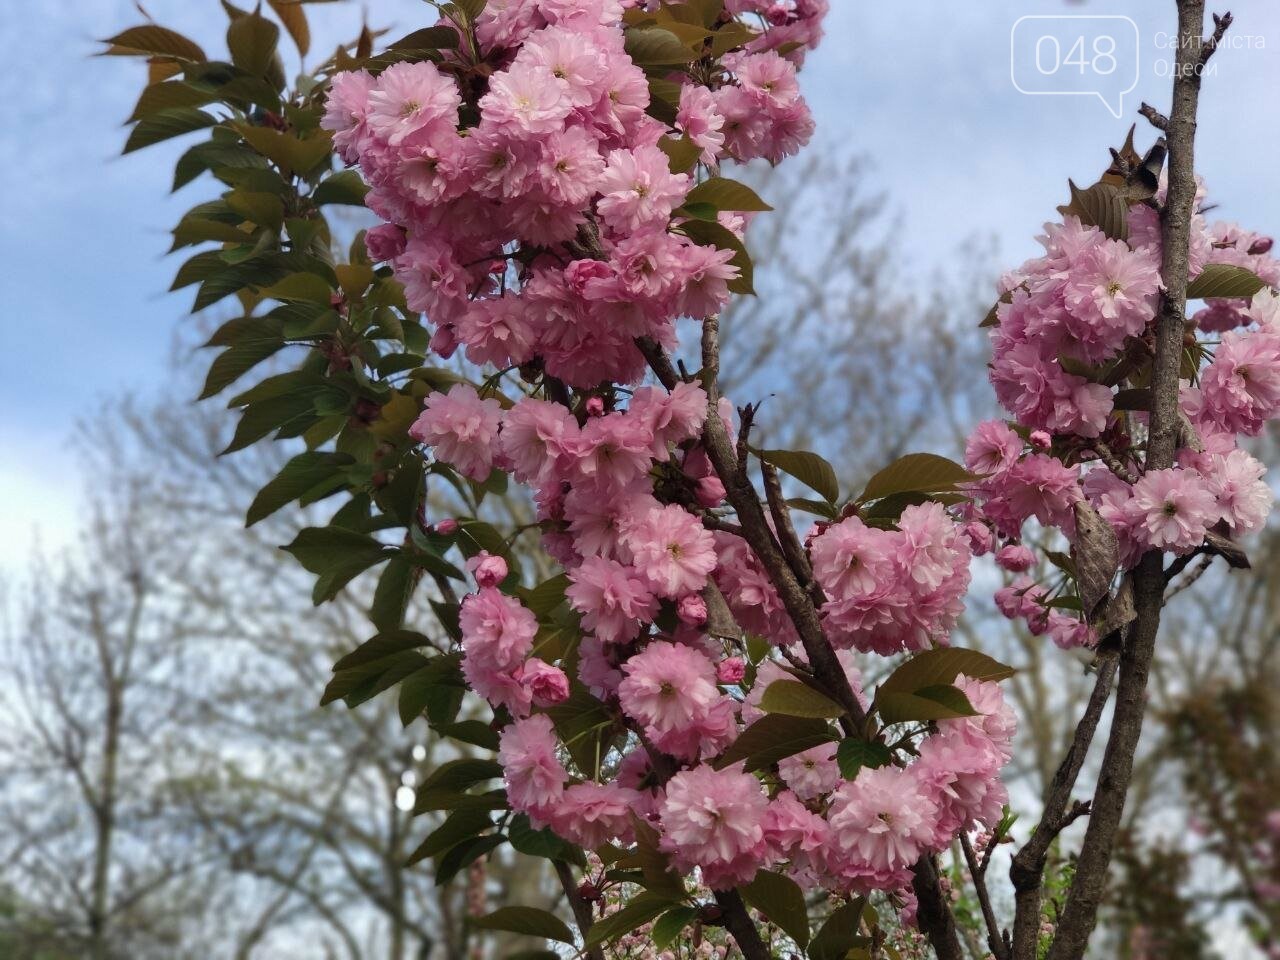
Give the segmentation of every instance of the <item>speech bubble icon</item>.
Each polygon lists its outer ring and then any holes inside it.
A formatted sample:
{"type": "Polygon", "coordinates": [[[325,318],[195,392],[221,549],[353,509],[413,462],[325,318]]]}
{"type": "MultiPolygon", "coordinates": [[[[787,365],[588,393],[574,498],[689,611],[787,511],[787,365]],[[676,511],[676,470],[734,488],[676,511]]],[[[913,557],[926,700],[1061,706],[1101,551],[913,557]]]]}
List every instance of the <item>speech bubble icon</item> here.
{"type": "Polygon", "coordinates": [[[1123,116],[1123,98],[1137,87],[1140,67],[1140,37],[1136,22],[1124,15],[1028,15],[1017,19],[1011,30],[1011,80],[1020,93],[1036,96],[1097,96],[1117,120],[1123,116]]]}

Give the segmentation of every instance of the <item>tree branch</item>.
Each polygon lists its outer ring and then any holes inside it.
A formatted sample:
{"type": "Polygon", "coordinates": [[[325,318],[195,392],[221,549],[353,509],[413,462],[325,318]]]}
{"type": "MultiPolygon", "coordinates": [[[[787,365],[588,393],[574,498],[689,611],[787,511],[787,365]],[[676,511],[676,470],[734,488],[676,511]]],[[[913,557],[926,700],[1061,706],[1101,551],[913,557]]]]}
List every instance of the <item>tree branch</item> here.
{"type": "MultiPolygon", "coordinates": [[[[584,942],[594,922],[591,905],[579,894],[575,879],[567,863],[559,860],[553,860],[554,869],[573,913],[584,942]]],[[[603,950],[597,946],[585,949],[584,956],[590,960],[604,960],[603,950]]]]}
{"type": "MultiPolygon", "coordinates": [[[[1169,167],[1167,199],[1162,210],[1162,276],[1164,291],[1156,324],[1146,471],[1172,468],[1180,435],[1179,380],[1184,333],[1191,222],[1195,200],[1194,146],[1205,45],[1202,37],[1205,0],[1178,0],[1178,39],[1173,89],[1173,105],[1168,124],[1169,167]]],[[[1083,845],[1048,960],[1081,960],[1094,927],[1133,771],[1133,763],[1144,720],[1147,687],[1163,605],[1166,582],[1162,553],[1152,550],[1142,558],[1134,574],[1136,617],[1121,655],[1115,711],[1083,845]]],[[[1214,37],[1209,42],[1215,47],[1231,18],[1218,18],[1214,37]]]]}

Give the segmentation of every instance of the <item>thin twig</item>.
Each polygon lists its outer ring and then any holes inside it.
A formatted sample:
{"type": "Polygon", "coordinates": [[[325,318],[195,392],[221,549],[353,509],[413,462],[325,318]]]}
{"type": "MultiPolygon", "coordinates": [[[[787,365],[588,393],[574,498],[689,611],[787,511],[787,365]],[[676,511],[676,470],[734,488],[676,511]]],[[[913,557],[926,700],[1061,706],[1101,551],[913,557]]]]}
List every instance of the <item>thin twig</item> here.
{"type": "Polygon", "coordinates": [[[1198,581],[1207,571],[1213,563],[1214,555],[1206,554],[1201,557],[1198,565],[1165,595],[1164,600],[1165,605],[1177,595],[1188,589],[1198,581]]]}
{"type": "MultiPolygon", "coordinates": [[[[584,942],[594,922],[591,905],[579,894],[575,879],[567,863],[559,860],[553,861],[556,874],[571,908],[584,942]]],[[[604,960],[603,950],[598,946],[585,948],[584,956],[591,960],[604,960]]]]}
{"type": "Polygon", "coordinates": [[[1117,477],[1126,483],[1132,485],[1138,483],[1138,477],[1119,460],[1106,442],[1099,438],[1092,441],[1092,447],[1099,457],[1117,477]]]}
{"type": "Polygon", "coordinates": [[[1138,112],[1150,122],[1153,126],[1162,131],[1168,132],[1169,128],[1169,119],[1163,114],[1155,108],[1143,101],[1138,112]]]}
{"type": "Polygon", "coordinates": [[[988,947],[997,960],[1008,960],[1010,947],[1007,933],[1001,931],[993,909],[985,879],[985,867],[978,859],[967,835],[962,833],[960,837],[961,846],[968,866],[972,883],[977,894],[988,934],[988,947]]]}

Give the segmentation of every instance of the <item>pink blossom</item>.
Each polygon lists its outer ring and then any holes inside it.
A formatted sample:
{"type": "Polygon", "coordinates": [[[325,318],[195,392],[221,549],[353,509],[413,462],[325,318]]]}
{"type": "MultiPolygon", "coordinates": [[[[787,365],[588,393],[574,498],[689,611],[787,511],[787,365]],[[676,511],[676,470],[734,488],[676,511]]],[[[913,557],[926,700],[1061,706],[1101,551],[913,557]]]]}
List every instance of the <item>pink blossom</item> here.
{"type": "Polygon", "coordinates": [[[618,690],[620,702],[626,714],[644,726],[651,738],[697,725],[705,719],[709,710],[722,696],[716,685],[715,667],[707,657],[692,648],[663,641],[655,641],[623,665],[624,678],[618,690]]]}
{"type": "Polygon", "coordinates": [[[371,132],[394,147],[406,142],[422,142],[434,134],[454,130],[458,122],[458,110],[461,100],[456,84],[428,61],[393,63],[378,78],[376,87],[369,93],[366,121],[371,132]]]}
{"type": "Polygon", "coordinates": [[[998,551],[995,556],[996,563],[1003,569],[1013,572],[1026,572],[1035,564],[1035,556],[1030,549],[1020,544],[1010,544],[998,551]]]}
{"type": "Polygon", "coordinates": [[[713,538],[698,519],[678,505],[671,505],[651,509],[624,532],[624,539],[632,554],[634,566],[659,596],[676,598],[699,591],[705,586],[709,574],[715,569],[716,561],[713,538]]]}
{"type": "Polygon", "coordinates": [[[890,581],[896,576],[893,556],[896,545],[893,536],[885,531],[869,527],[856,517],[850,517],[825,529],[809,546],[815,577],[830,597],[843,600],[853,595],[871,596],[886,590],[890,581]]]}
{"type": "Polygon", "coordinates": [[[722,129],[725,119],[716,111],[716,101],[709,88],[694,84],[686,84],[681,89],[679,107],[676,120],[677,125],[684,134],[700,151],[700,162],[710,165],[715,163],[724,143],[722,129]]]}
{"type": "Polygon", "coordinates": [[[568,698],[570,691],[569,680],[562,670],[539,659],[534,658],[525,662],[520,673],[519,680],[529,691],[533,704],[541,708],[547,708],[563,702],[568,698]]]}
{"type": "Polygon", "coordinates": [[[909,878],[909,870],[922,853],[933,845],[939,812],[936,802],[926,792],[913,772],[889,766],[876,769],[862,768],[854,781],[846,783],[836,791],[829,815],[830,839],[828,859],[833,870],[860,888],[883,888],[903,885],[909,878]]]}
{"type": "Polygon", "coordinates": [[[704,883],[713,889],[727,889],[752,881],[766,853],[762,823],[769,803],[758,780],[732,767],[717,771],[705,765],[679,772],[669,782],[659,810],[661,833],[660,848],[669,854],[676,869],[686,873],[700,867],[704,883]]]}
{"type": "Polygon", "coordinates": [[[515,479],[522,482],[538,482],[562,469],[576,454],[580,441],[579,428],[571,413],[562,406],[534,398],[526,398],[517,403],[505,416],[498,444],[501,455],[513,466],[515,479]]]}
{"type": "Polygon", "coordinates": [[[424,411],[409,429],[410,436],[420,442],[430,445],[438,459],[453,466],[464,475],[476,481],[484,481],[492,469],[494,443],[501,423],[502,409],[498,401],[491,398],[482,399],[472,386],[457,383],[445,394],[435,392],[427,397],[424,411]]]}
{"type": "Polygon", "coordinates": [[[1207,487],[1216,499],[1218,512],[1237,536],[1260,529],[1265,523],[1271,509],[1274,498],[1271,488],[1263,479],[1267,468],[1244,450],[1235,449],[1224,455],[1211,455],[1202,470],[1207,487]]]}
{"type": "Polygon", "coordinates": [[[835,788],[840,779],[839,769],[835,761],[835,744],[825,744],[793,755],[778,762],[778,771],[781,779],[799,800],[812,800],[827,793],[835,788]]]}
{"type": "Polygon", "coordinates": [[[708,612],[706,602],[700,594],[690,593],[680,598],[677,607],[677,615],[683,623],[695,627],[700,627],[706,624],[708,617],[708,612]]]}
{"type": "Polygon", "coordinates": [[[565,591],[571,607],[583,615],[583,627],[592,632],[605,643],[618,643],[634,639],[639,631],[641,622],[650,619],[657,611],[657,602],[647,583],[634,571],[613,560],[602,557],[590,557],[568,574],[571,584],[565,591]]]}
{"type": "Polygon", "coordinates": [[[673,209],[682,202],[688,188],[688,177],[684,174],[672,174],[666,154],[655,146],[645,146],[630,150],[616,150],[610,153],[600,189],[603,195],[596,208],[609,227],[624,234],[646,227],[665,226],[673,209]]]}
{"type": "Polygon", "coordinates": [[[486,122],[514,137],[533,135],[552,134],[560,128],[573,107],[566,85],[559,83],[546,67],[530,62],[517,62],[506,70],[496,73],[490,78],[488,91],[478,102],[486,122]]]}
{"type": "Polygon", "coordinates": [[[504,558],[482,551],[466,561],[466,569],[473,574],[479,587],[495,587],[507,578],[508,572],[508,567],[504,558]]]}
{"type": "Polygon", "coordinates": [[[726,685],[736,685],[741,683],[745,677],[746,667],[742,657],[730,657],[718,662],[716,674],[718,683],[726,685]]]}
{"type": "Polygon", "coordinates": [[[556,755],[556,741],[550,718],[544,715],[535,715],[511,724],[501,732],[499,754],[509,801],[513,809],[526,813],[536,820],[547,822],[563,796],[567,774],[556,755]]]}
{"type": "Polygon", "coordinates": [[[554,831],[571,842],[591,851],[612,840],[622,839],[628,843],[631,837],[630,816],[640,800],[639,792],[613,783],[601,784],[588,781],[567,788],[555,806],[551,823],[554,831]]]}
{"type": "Polygon", "coordinates": [[[1149,548],[1166,549],[1176,553],[1187,553],[1202,545],[1207,528],[1218,516],[1216,499],[1198,472],[1192,470],[1166,469],[1147,472],[1133,487],[1133,495],[1126,507],[1137,538],[1149,548]]]}
{"type": "Polygon", "coordinates": [[[1023,451],[1023,440],[1002,421],[988,420],[979,424],[967,439],[965,450],[965,463],[969,470],[983,476],[1002,473],[1017,462],[1023,451]]]}

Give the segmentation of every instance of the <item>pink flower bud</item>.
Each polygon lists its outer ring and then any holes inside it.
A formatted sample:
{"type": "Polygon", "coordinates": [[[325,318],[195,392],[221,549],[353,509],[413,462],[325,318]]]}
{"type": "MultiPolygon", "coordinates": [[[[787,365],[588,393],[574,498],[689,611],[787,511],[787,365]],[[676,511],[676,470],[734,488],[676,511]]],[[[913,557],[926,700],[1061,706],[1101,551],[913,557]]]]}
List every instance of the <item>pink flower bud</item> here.
{"type": "Polygon", "coordinates": [[[1273,246],[1273,239],[1269,237],[1262,237],[1255,241],[1251,245],[1248,250],[1248,254],[1256,256],[1264,255],[1270,252],[1273,246]]]}
{"type": "Polygon", "coordinates": [[[459,345],[453,325],[444,324],[439,327],[432,336],[429,345],[430,349],[442,358],[447,359],[453,355],[459,345]]]}
{"type": "Polygon", "coordinates": [[[541,660],[535,658],[529,660],[522,666],[519,679],[521,684],[529,691],[535,705],[545,708],[564,702],[569,697],[569,680],[562,670],[541,660]]]}
{"type": "Polygon", "coordinates": [[[365,236],[366,248],[370,259],[377,263],[391,260],[401,255],[405,251],[407,236],[403,229],[393,224],[385,223],[369,229],[365,236]]]}
{"type": "Polygon", "coordinates": [[[455,534],[459,528],[459,524],[457,520],[451,518],[447,518],[436,522],[432,528],[433,532],[441,536],[451,536],[455,534]]]}
{"type": "Polygon", "coordinates": [[[472,572],[479,587],[495,587],[507,577],[509,571],[507,563],[502,557],[489,554],[488,552],[482,551],[466,562],[466,567],[468,571],[472,572]]]}
{"type": "Polygon", "coordinates": [[[720,684],[739,684],[745,677],[745,664],[741,657],[729,657],[717,664],[717,679],[720,684]]]}
{"type": "Polygon", "coordinates": [[[1022,545],[1011,544],[998,551],[995,556],[995,560],[1000,567],[1011,572],[1024,572],[1028,570],[1034,565],[1035,559],[1033,552],[1028,548],[1022,545]]]}
{"type": "Polygon", "coordinates": [[[711,509],[720,505],[725,501],[726,492],[723,484],[717,476],[712,475],[705,477],[698,481],[696,495],[699,504],[706,508],[711,509]]]}
{"type": "Polygon", "coordinates": [[[991,530],[986,524],[976,521],[972,521],[964,526],[963,531],[970,544],[972,553],[976,556],[983,556],[992,549],[994,538],[991,530]]]}
{"type": "Polygon", "coordinates": [[[705,624],[708,618],[708,613],[705,601],[700,594],[688,594],[679,601],[677,611],[681,621],[692,626],[699,627],[705,624]]]}
{"type": "Polygon", "coordinates": [[[605,411],[603,398],[596,396],[591,396],[586,403],[586,411],[589,417],[599,417],[603,415],[605,411]]]}
{"type": "Polygon", "coordinates": [[[1033,447],[1039,450],[1045,450],[1049,449],[1052,443],[1052,438],[1048,432],[1041,430],[1035,430],[1030,435],[1030,442],[1033,447]]]}
{"type": "Polygon", "coordinates": [[[565,281],[573,292],[580,297],[591,299],[587,292],[589,286],[607,282],[613,278],[613,271],[607,263],[595,260],[577,260],[569,264],[565,271],[565,281]]]}

